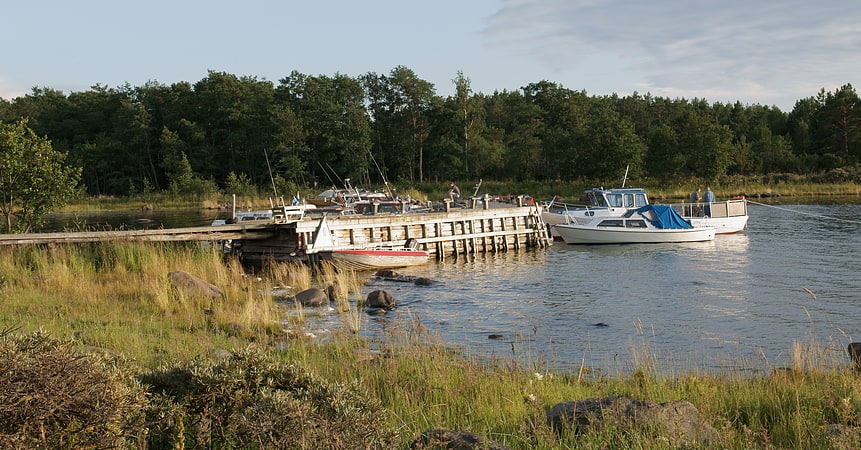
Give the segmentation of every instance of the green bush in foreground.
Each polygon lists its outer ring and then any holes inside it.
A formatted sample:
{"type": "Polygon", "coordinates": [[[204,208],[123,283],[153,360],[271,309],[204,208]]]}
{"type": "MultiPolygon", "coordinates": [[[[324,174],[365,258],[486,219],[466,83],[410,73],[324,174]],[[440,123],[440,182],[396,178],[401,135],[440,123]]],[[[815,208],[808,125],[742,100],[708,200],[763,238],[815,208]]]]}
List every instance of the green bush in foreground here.
{"type": "MultiPolygon", "coordinates": [[[[185,442],[193,447],[342,449],[349,448],[388,448],[394,445],[396,435],[383,429],[387,422],[382,407],[356,383],[333,383],[322,379],[295,365],[277,361],[265,353],[255,350],[246,350],[234,353],[221,363],[199,362],[188,365],[176,364],[145,375],[141,378],[156,393],[181,406],[184,414],[175,421],[174,430],[184,429],[185,442]]],[[[163,443],[167,436],[158,439],[163,443]]]]}

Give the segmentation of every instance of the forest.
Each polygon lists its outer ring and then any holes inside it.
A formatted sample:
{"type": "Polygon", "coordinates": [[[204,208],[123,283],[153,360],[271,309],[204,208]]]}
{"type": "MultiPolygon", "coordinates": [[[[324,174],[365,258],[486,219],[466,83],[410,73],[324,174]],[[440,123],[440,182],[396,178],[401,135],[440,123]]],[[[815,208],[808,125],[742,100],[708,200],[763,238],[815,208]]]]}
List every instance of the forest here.
{"type": "Polygon", "coordinates": [[[166,84],[151,81],[142,86],[92,86],[89,91],[64,93],[47,87],[34,87],[29,94],[10,100],[0,99],[0,122],[11,123],[24,119],[36,135],[47,137],[55,150],[66,155],[66,163],[81,169],[81,189],[88,195],[130,195],[151,192],[201,193],[252,186],[339,186],[349,177],[354,184],[399,183],[478,179],[546,181],[551,180],[613,183],[629,167],[632,174],[662,182],[693,178],[719,182],[729,177],[774,174],[826,174],[835,181],[858,181],[861,176],[861,100],[851,84],[798,100],[791,112],[784,112],[774,106],[710,103],[705,99],[672,99],[643,94],[595,96],[543,80],[511,92],[475,93],[462,71],[452,81],[454,96],[437,96],[434,84],[421,79],[410,69],[399,65],[387,74],[314,76],[293,72],[276,83],[255,77],[211,71],[201,81],[166,84]]]}

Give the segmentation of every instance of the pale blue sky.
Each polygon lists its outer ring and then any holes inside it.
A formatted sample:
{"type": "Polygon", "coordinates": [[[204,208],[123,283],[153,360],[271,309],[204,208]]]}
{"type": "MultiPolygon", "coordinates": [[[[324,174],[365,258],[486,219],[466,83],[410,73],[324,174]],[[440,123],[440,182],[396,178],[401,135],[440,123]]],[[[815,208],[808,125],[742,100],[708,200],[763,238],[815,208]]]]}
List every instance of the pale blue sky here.
{"type": "Polygon", "coordinates": [[[138,87],[151,80],[166,84],[182,81],[197,82],[213,70],[277,82],[294,70],[310,75],[361,75],[370,71],[385,75],[401,64],[434,85],[439,96],[451,95],[458,70],[470,79],[473,92],[513,91],[530,83],[546,80],[592,95],[645,93],[672,98],[703,98],[709,101],[773,105],[790,112],[796,100],[816,95],[821,88],[832,91],[849,82],[856,86],[861,64],[861,6],[845,0],[718,0],[438,0],[418,2],[406,0],[222,1],[27,0],[4,4],[0,18],[0,96],[8,99],[29,93],[33,86],[84,92],[97,83],[111,88],[127,83],[138,87]]]}

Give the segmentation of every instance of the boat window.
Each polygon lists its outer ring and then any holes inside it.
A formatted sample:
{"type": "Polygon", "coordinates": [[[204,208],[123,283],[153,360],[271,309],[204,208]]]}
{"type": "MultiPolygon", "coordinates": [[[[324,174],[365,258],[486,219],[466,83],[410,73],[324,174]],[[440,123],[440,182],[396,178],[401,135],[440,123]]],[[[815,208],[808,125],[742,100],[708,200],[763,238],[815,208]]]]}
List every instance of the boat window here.
{"type": "Polygon", "coordinates": [[[622,195],[620,194],[608,194],[607,197],[607,201],[610,206],[615,207],[621,207],[622,205],[622,195]]]}
{"type": "Polygon", "coordinates": [[[633,194],[625,194],[624,197],[624,205],[626,208],[630,208],[634,207],[634,198],[633,194]]]}
{"type": "Polygon", "coordinates": [[[601,221],[598,225],[598,227],[624,227],[624,221],[619,219],[608,219],[601,221]]]}
{"type": "Polygon", "coordinates": [[[640,219],[634,219],[630,220],[626,220],[626,227],[629,228],[647,228],[645,221],[640,219]]]}
{"type": "Polygon", "coordinates": [[[646,206],[648,203],[645,194],[639,193],[635,195],[635,206],[638,207],[646,206]]]}

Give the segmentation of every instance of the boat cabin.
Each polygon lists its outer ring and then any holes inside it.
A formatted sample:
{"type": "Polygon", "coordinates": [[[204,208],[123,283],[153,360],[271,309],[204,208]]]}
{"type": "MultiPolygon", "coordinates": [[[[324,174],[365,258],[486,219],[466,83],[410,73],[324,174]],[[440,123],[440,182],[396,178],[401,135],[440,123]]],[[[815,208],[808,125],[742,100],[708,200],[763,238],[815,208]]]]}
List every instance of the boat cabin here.
{"type": "Polygon", "coordinates": [[[608,207],[619,208],[639,208],[649,204],[645,190],[640,188],[619,188],[617,189],[592,189],[584,191],[583,200],[588,207],[597,208],[604,208],[608,207]]]}

